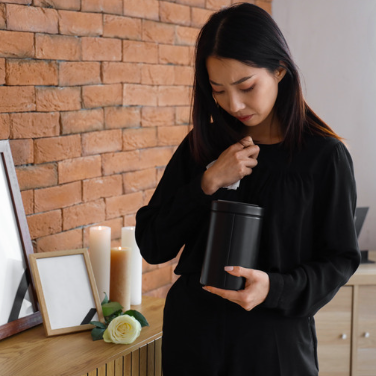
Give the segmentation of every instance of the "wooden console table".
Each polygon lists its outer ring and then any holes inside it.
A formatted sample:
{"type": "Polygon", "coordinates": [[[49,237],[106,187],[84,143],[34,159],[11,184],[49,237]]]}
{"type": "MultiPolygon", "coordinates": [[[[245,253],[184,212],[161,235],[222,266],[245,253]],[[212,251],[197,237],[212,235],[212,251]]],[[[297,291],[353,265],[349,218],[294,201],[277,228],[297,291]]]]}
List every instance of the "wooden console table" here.
{"type": "Polygon", "coordinates": [[[46,337],[43,326],[41,325],[0,341],[0,376],[7,376],[151,376],[162,376],[161,363],[161,343],[164,300],[145,296],[141,305],[131,307],[143,313],[151,326],[143,328],[140,335],[136,341],[129,345],[120,345],[104,342],[103,340],[93,341],[89,331],[75,333],[52,337],[46,337]]]}

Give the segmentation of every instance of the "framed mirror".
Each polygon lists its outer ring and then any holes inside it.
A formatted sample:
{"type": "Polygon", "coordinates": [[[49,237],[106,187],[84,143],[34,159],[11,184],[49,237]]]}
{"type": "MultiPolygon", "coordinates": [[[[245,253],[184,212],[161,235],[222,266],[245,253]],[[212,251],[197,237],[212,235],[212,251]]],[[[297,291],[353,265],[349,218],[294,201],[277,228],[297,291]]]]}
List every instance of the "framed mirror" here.
{"type": "Polygon", "coordinates": [[[42,317],[37,305],[35,290],[31,278],[28,256],[33,253],[33,249],[15,169],[8,140],[0,140],[0,147],[0,340],[42,323],[42,317]]]}

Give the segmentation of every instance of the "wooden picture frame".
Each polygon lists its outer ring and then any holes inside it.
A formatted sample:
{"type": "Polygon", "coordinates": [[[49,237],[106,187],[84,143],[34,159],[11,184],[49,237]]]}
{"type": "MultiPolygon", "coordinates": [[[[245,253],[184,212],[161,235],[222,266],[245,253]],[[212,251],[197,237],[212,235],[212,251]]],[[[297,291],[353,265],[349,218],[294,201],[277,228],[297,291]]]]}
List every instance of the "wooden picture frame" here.
{"type": "Polygon", "coordinates": [[[94,276],[87,249],[78,249],[76,250],[67,250],[33,254],[29,256],[31,269],[34,279],[37,294],[43,319],[44,328],[47,336],[57,335],[93,329],[93,325],[89,324],[90,321],[99,321],[104,322],[101,304],[97,290],[94,276]]]}
{"type": "Polygon", "coordinates": [[[0,216],[0,340],[42,323],[42,317],[38,307],[29,267],[28,255],[33,254],[33,249],[16,173],[10,147],[9,140],[0,140],[0,205],[1,209],[0,216]]]}

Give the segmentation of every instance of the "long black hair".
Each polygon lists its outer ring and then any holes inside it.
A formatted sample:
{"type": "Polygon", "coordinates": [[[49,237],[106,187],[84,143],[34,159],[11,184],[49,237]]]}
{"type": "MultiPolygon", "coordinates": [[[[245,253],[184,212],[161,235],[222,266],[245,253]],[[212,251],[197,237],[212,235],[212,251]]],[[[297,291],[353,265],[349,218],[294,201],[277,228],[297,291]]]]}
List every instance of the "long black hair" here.
{"type": "Polygon", "coordinates": [[[206,164],[217,158],[222,151],[233,143],[237,142],[243,137],[246,126],[216,105],[214,100],[206,66],[206,61],[209,56],[234,59],[251,66],[259,68],[264,68],[273,73],[280,67],[286,68],[286,74],[279,83],[278,94],[273,111],[281,123],[283,135],[283,145],[291,151],[302,145],[304,132],[334,137],[340,139],[329,126],[314,113],[304,100],[298,70],[293,60],[287,43],[281,31],[270,15],[260,7],[247,3],[240,3],[220,10],[212,15],[199,33],[196,44],[195,75],[193,93],[193,109],[192,113],[193,127],[190,140],[193,154],[196,161],[202,164],[206,164]]]}

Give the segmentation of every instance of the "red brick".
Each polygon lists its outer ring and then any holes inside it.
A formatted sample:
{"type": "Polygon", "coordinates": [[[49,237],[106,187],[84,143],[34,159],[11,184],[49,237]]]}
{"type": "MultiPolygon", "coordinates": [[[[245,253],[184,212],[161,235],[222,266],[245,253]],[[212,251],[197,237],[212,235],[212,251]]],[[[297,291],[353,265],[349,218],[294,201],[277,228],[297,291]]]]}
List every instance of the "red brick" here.
{"type": "Polygon", "coordinates": [[[180,45],[189,45],[194,46],[196,43],[197,37],[200,30],[201,29],[191,27],[177,26],[176,31],[176,43],[180,45]]]}
{"type": "Polygon", "coordinates": [[[200,7],[204,8],[205,6],[205,1],[207,0],[176,0],[176,3],[178,3],[191,6],[194,7],[200,7]]]}
{"type": "Polygon", "coordinates": [[[103,20],[102,15],[98,14],[92,14],[88,13],[71,11],[67,11],[61,10],[59,13],[59,30],[60,34],[80,36],[97,36],[102,35],[103,31],[103,20]]]}
{"type": "Polygon", "coordinates": [[[123,40],[123,61],[130,62],[158,63],[158,45],[154,43],[147,42],[131,41],[123,40]]]}
{"type": "Polygon", "coordinates": [[[169,106],[190,105],[191,101],[191,92],[189,87],[185,86],[159,86],[158,91],[158,106],[169,106]]]}
{"type": "Polygon", "coordinates": [[[163,175],[165,170],[165,166],[163,167],[159,167],[155,170],[157,170],[157,182],[158,184],[161,179],[163,175]]]}
{"type": "Polygon", "coordinates": [[[100,68],[100,63],[94,62],[61,62],[59,65],[59,86],[73,86],[84,85],[97,84],[101,83],[100,68]]]}
{"type": "Polygon", "coordinates": [[[85,108],[89,108],[118,105],[122,104],[122,84],[113,84],[111,85],[103,85],[83,86],[82,91],[83,103],[85,108]]]}
{"type": "Polygon", "coordinates": [[[66,231],[57,234],[39,238],[36,242],[37,246],[37,253],[44,252],[49,252],[61,250],[79,249],[83,247],[82,236],[82,229],[76,229],[74,230],[66,231]]]}
{"type": "Polygon", "coordinates": [[[57,170],[55,164],[46,164],[42,165],[36,165],[21,167],[17,167],[16,170],[20,190],[25,190],[29,189],[47,187],[57,185],[57,170]]]}
{"type": "Polygon", "coordinates": [[[155,270],[159,267],[156,265],[148,264],[143,258],[142,261],[142,272],[144,273],[154,270],[155,270]]]}
{"type": "Polygon", "coordinates": [[[27,31],[49,33],[54,34],[58,33],[58,15],[56,10],[52,9],[47,9],[36,7],[9,4],[7,7],[7,27],[9,30],[22,31],[27,31]]]}
{"type": "Polygon", "coordinates": [[[103,153],[108,152],[113,152],[122,150],[122,130],[102,130],[104,131],[86,133],[82,135],[83,155],[87,155],[103,153]]]}
{"type": "Polygon", "coordinates": [[[96,109],[92,110],[83,110],[79,111],[65,112],[61,113],[62,134],[80,133],[83,132],[94,131],[103,129],[104,125],[104,115],[103,109],[96,109]]]}
{"type": "Polygon", "coordinates": [[[115,128],[134,127],[138,127],[141,121],[140,118],[140,108],[136,107],[125,107],[119,106],[121,107],[105,107],[105,127],[108,129],[115,128]]]}
{"type": "Polygon", "coordinates": [[[174,84],[177,85],[181,85],[192,86],[194,81],[194,71],[193,67],[185,66],[174,66],[175,73],[174,76],[175,77],[174,84]]]}
{"type": "Polygon", "coordinates": [[[116,38],[127,39],[140,40],[142,36],[141,19],[132,18],[128,17],[123,17],[111,15],[104,15],[103,36],[106,37],[112,37],[116,38]]]}
{"type": "MultiPolygon", "coordinates": [[[[111,229],[111,247],[117,247],[121,246],[121,241],[120,243],[121,235],[121,231],[123,219],[120,217],[121,218],[117,218],[104,221],[95,224],[95,226],[103,226],[110,227],[111,229]],[[118,242],[115,241],[118,240],[118,242]]],[[[91,226],[87,226],[89,227],[84,227],[83,232],[83,237],[84,247],[89,248],[90,242],[90,227],[93,227],[91,226]]]]}
{"type": "Polygon", "coordinates": [[[34,33],[28,33],[8,31],[0,31],[0,57],[21,57],[25,58],[34,57],[34,33]]]}
{"type": "Polygon", "coordinates": [[[77,205],[63,209],[63,230],[69,230],[78,227],[99,222],[105,220],[105,204],[103,199],[98,200],[94,201],[77,205]]]}
{"type": "Polygon", "coordinates": [[[0,112],[20,112],[33,111],[36,109],[35,98],[35,91],[34,87],[28,86],[24,86],[10,87],[2,86],[0,89],[0,112]]]}
{"type": "Polygon", "coordinates": [[[0,4],[0,29],[6,29],[6,11],[5,4],[0,4]]]}
{"type": "Polygon", "coordinates": [[[81,4],[81,0],[34,0],[33,5],[36,6],[51,8],[59,9],[74,10],[80,10],[81,4]]]}
{"type": "Polygon", "coordinates": [[[155,188],[157,183],[156,178],[156,172],[155,168],[148,169],[132,172],[124,173],[123,177],[125,193],[129,193],[141,191],[146,189],[155,188]]]}
{"type": "Polygon", "coordinates": [[[6,68],[7,72],[6,81],[7,85],[58,85],[58,71],[56,62],[31,60],[8,59],[6,68]]]}
{"type": "Polygon", "coordinates": [[[35,212],[43,212],[66,207],[71,206],[77,204],[81,202],[81,182],[73,182],[75,183],[66,184],[48,188],[40,189],[36,189],[34,193],[35,207],[35,212]]]}
{"type": "Polygon", "coordinates": [[[175,124],[175,109],[172,107],[142,107],[142,127],[150,127],[167,126],[175,124]]]}
{"type": "Polygon", "coordinates": [[[194,27],[200,28],[206,23],[209,18],[213,13],[213,11],[205,9],[192,7],[191,10],[191,15],[192,19],[191,24],[194,27]]]}
{"type": "Polygon", "coordinates": [[[59,113],[27,113],[19,114],[15,113],[10,115],[11,137],[15,139],[18,138],[33,138],[46,137],[57,136],[59,133],[59,113]]]}
{"type": "Polygon", "coordinates": [[[141,79],[142,84],[157,85],[170,85],[174,83],[174,67],[170,65],[143,64],[142,67],[142,81],[141,79]]]}
{"type": "Polygon", "coordinates": [[[157,106],[158,86],[140,85],[128,84],[124,84],[123,101],[123,105],[140,105],[157,106]]]}
{"type": "Polygon", "coordinates": [[[170,24],[152,21],[145,20],[143,21],[142,30],[143,40],[151,42],[163,43],[170,44],[174,43],[175,37],[175,26],[170,24]]]}
{"type": "Polygon", "coordinates": [[[180,46],[164,45],[160,44],[159,47],[159,62],[163,64],[186,65],[190,65],[191,58],[190,53],[188,46],[180,46]]]}
{"type": "Polygon", "coordinates": [[[11,152],[12,150],[13,161],[15,165],[19,165],[30,164],[34,162],[33,143],[33,141],[29,139],[23,140],[25,139],[21,140],[11,140],[10,142],[11,152]]]}
{"type": "Polygon", "coordinates": [[[111,175],[119,173],[138,170],[139,168],[139,150],[134,150],[136,151],[132,151],[113,153],[103,154],[102,157],[103,171],[103,175],[111,175]]]}
{"type": "Polygon", "coordinates": [[[182,106],[180,107],[176,107],[176,124],[189,124],[191,119],[190,120],[191,112],[191,108],[187,106],[186,107],[182,106]]]}
{"type": "Polygon", "coordinates": [[[157,298],[166,299],[166,297],[169,291],[172,286],[172,283],[169,284],[150,291],[143,293],[143,295],[157,298]]]}
{"type": "Polygon", "coordinates": [[[179,145],[184,138],[188,133],[188,128],[184,125],[180,125],[182,126],[163,127],[159,127],[158,130],[158,145],[160,146],[167,145],[165,146],[172,145],[179,145]]]}
{"type": "Polygon", "coordinates": [[[207,9],[218,10],[224,7],[231,5],[231,0],[206,0],[206,7],[207,9]]]}
{"type": "Polygon", "coordinates": [[[144,206],[148,205],[155,191],[154,187],[153,189],[149,189],[144,191],[143,194],[143,206],[144,206]]]}
{"type": "Polygon", "coordinates": [[[118,83],[122,82],[127,83],[141,83],[141,69],[140,64],[129,63],[117,62],[103,62],[102,65],[102,71],[103,83],[107,84],[110,83],[118,83]]]}
{"type": "Polygon", "coordinates": [[[169,23],[185,25],[190,25],[191,21],[191,12],[189,6],[180,5],[165,1],[159,1],[160,9],[160,18],[161,22],[165,22],[169,23]]]}
{"type": "Polygon", "coordinates": [[[38,214],[28,216],[27,218],[31,239],[35,239],[44,236],[48,235],[55,234],[61,231],[62,227],[62,219],[60,210],[56,210],[49,212],[38,214]]]}
{"type": "Polygon", "coordinates": [[[29,190],[25,191],[22,191],[21,193],[23,204],[23,205],[25,212],[26,215],[33,214],[34,212],[34,190],[29,190]]]}
{"type": "Polygon", "coordinates": [[[34,141],[35,149],[35,163],[42,163],[56,161],[73,158],[80,157],[81,155],[81,137],[78,135],[74,135],[70,136],[65,136],[49,138],[38,139],[34,141]]]}
{"type": "Polygon", "coordinates": [[[136,225],[135,214],[129,214],[131,215],[126,215],[122,218],[124,218],[123,227],[130,226],[134,226],[136,225]]]}
{"type": "Polygon", "coordinates": [[[28,5],[32,3],[32,0],[1,0],[1,2],[6,3],[12,3],[28,5]]]}
{"type": "Polygon", "coordinates": [[[123,191],[123,188],[121,175],[111,175],[111,176],[96,178],[83,181],[83,201],[92,201],[101,198],[116,196],[122,195],[123,191]]]}
{"type": "Polygon", "coordinates": [[[81,107],[81,91],[79,87],[60,87],[56,88],[52,87],[36,87],[36,97],[37,111],[66,111],[79,110],[81,107]]]}
{"type": "Polygon", "coordinates": [[[123,14],[129,16],[157,20],[159,19],[159,1],[155,0],[128,0],[124,1],[124,5],[123,14]]]}
{"type": "Polygon", "coordinates": [[[268,1],[265,1],[255,0],[255,5],[256,5],[267,11],[270,14],[272,14],[272,3],[268,1]]]}
{"type": "Polygon", "coordinates": [[[120,39],[106,38],[82,37],[82,56],[83,60],[104,61],[121,61],[122,57],[122,44],[120,39]]]}
{"type": "Polygon", "coordinates": [[[82,0],[82,6],[81,11],[86,12],[100,12],[114,14],[120,14],[120,16],[123,12],[123,1],[121,0],[82,0]]]}
{"type": "Polygon", "coordinates": [[[71,36],[50,35],[42,34],[35,34],[35,45],[36,57],[40,59],[63,60],[81,60],[81,41],[79,38],[71,36]]]}
{"type": "Polygon", "coordinates": [[[123,149],[126,150],[142,149],[143,148],[153,147],[157,145],[157,132],[155,127],[151,128],[137,128],[125,129],[123,132],[123,149]]]}
{"type": "Polygon", "coordinates": [[[6,74],[5,65],[5,60],[4,58],[0,58],[0,85],[4,85],[5,83],[5,72],[6,74]]]}
{"type": "Polygon", "coordinates": [[[88,157],[84,157],[71,159],[58,162],[59,180],[59,184],[61,184],[101,176],[101,156],[90,156],[88,157]]]}
{"type": "Polygon", "coordinates": [[[127,215],[131,213],[135,213],[142,205],[142,192],[133,193],[109,198],[106,199],[106,219],[118,217],[123,215],[127,215]]]}
{"type": "Polygon", "coordinates": [[[171,158],[173,153],[173,149],[169,147],[159,147],[155,148],[148,148],[140,151],[140,156],[139,169],[144,169],[153,167],[166,166],[171,158]]]}
{"type": "Polygon", "coordinates": [[[10,118],[9,114],[0,114],[0,139],[8,139],[10,136],[10,118]]]}
{"type": "Polygon", "coordinates": [[[142,289],[143,293],[163,286],[171,283],[171,266],[168,266],[163,268],[154,270],[150,272],[146,273],[143,274],[142,279],[142,289]]]}

